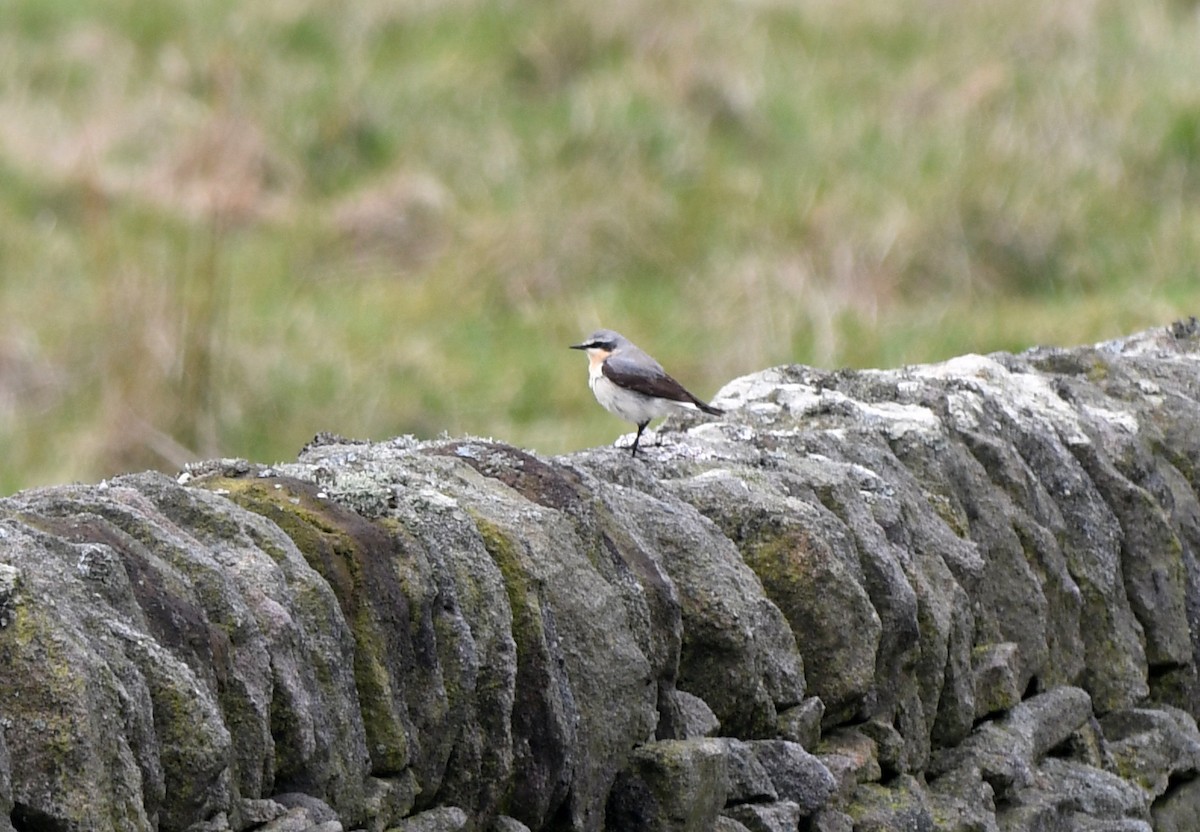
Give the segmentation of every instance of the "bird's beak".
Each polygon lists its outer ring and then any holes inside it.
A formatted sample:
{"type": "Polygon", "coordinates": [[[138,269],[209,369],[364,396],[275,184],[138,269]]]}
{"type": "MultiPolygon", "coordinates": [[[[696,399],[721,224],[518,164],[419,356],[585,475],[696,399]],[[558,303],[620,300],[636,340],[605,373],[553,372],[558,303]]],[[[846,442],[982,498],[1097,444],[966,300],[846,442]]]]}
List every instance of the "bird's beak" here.
{"type": "Polygon", "coordinates": [[[576,345],[570,345],[569,348],[571,349],[584,350],[588,349],[586,344],[578,344],[576,345]]]}

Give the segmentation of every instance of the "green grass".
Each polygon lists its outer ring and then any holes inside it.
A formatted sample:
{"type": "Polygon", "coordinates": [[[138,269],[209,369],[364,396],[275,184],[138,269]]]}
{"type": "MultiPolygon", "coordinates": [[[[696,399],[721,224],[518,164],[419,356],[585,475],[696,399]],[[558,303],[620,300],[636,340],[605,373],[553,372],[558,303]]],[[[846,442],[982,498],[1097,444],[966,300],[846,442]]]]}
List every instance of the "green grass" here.
{"type": "Polygon", "coordinates": [[[129,0],[11,0],[0,35],[0,408],[0,492],[220,454],[286,460],[318,430],[368,437],[474,432],[552,453],[609,441],[626,428],[592,402],[580,357],[564,348],[601,324],[620,329],[657,355],[687,385],[706,397],[735,375],[794,360],[830,368],[903,365],[972,352],[1097,341],[1196,312],[1200,292],[1200,15],[1186,2],[999,3],[689,2],[365,2],[344,10],[302,0],[249,4],[164,0],[150,9],[129,0]]]}

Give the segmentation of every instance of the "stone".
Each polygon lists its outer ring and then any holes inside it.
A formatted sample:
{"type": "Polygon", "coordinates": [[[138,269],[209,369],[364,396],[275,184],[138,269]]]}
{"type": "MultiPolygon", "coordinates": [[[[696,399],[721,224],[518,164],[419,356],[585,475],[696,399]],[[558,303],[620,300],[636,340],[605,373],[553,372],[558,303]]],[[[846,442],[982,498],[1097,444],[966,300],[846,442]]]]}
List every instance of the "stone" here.
{"type": "Polygon", "coordinates": [[[833,776],[817,757],[807,752],[798,744],[783,740],[763,740],[748,742],[751,752],[770,777],[780,800],[791,801],[798,805],[801,816],[809,816],[825,805],[835,790],[836,784],[833,776]]]}
{"type": "MultiPolygon", "coordinates": [[[[817,757],[830,773],[834,782],[834,792],[831,798],[833,802],[842,803],[849,799],[864,773],[861,760],[842,754],[818,754],[817,757]]],[[[870,778],[864,777],[863,782],[867,782],[870,778]]]]}
{"type": "Polygon", "coordinates": [[[4,735],[3,717],[0,717],[0,832],[11,832],[11,818],[13,810],[11,775],[11,761],[4,735]]]}
{"type": "Polygon", "coordinates": [[[712,739],[655,741],[639,747],[631,756],[628,767],[617,779],[607,806],[606,821],[610,828],[645,830],[649,832],[685,832],[711,828],[725,803],[728,790],[727,751],[720,741],[712,739]]]}
{"type": "Polygon", "coordinates": [[[20,570],[10,564],[0,563],[0,628],[6,627],[11,621],[16,604],[20,583],[20,570]]]}
{"type": "MultiPolygon", "coordinates": [[[[263,825],[282,815],[287,811],[288,807],[274,800],[250,799],[242,799],[240,803],[240,814],[241,822],[250,825],[263,825]]],[[[316,817],[309,813],[309,817],[315,822],[320,822],[316,817]]],[[[324,820],[329,818],[320,818],[324,820]]]]}
{"type": "Polygon", "coordinates": [[[880,720],[870,720],[850,730],[867,738],[871,744],[864,749],[869,756],[874,756],[882,773],[888,775],[899,773],[909,773],[924,769],[924,759],[913,759],[911,745],[896,727],[890,723],[880,720]]]}
{"type": "Polygon", "coordinates": [[[721,738],[715,741],[722,743],[726,750],[728,785],[726,804],[770,802],[777,800],[778,796],[771,777],[755,755],[752,746],[746,742],[729,738],[721,738]]]}
{"type": "Polygon", "coordinates": [[[1100,722],[1115,771],[1123,777],[1138,783],[1155,798],[1169,790],[1173,776],[1200,771],[1200,732],[1190,714],[1165,705],[1161,709],[1143,708],[1114,711],[1101,718],[1100,722]]]}
{"type": "Polygon", "coordinates": [[[305,810],[313,823],[322,823],[339,819],[337,813],[324,801],[316,797],[307,794],[296,792],[288,792],[272,795],[271,801],[288,809],[301,808],[305,810]]]}
{"type": "Polygon", "coordinates": [[[993,788],[984,780],[978,768],[963,767],[931,782],[928,796],[931,810],[938,821],[939,832],[998,832],[993,788]]]}
{"type": "Polygon", "coordinates": [[[729,517],[726,532],[737,545],[743,559],[761,581],[767,595],[785,617],[792,633],[800,634],[807,690],[822,699],[828,720],[848,719],[861,710],[871,693],[877,651],[882,625],[863,582],[857,554],[846,526],[820,504],[782,496],[760,487],[751,489],[743,480],[674,484],[674,492],[720,524],[729,517]]]}
{"type": "Polygon", "coordinates": [[[1200,817],[1200,780],[1194,779],[1181,783],[1177,787],[1154,802],[1152,809],[1152,824],[1155,832],[1187,832],[1196,828],[1196,819],[1200,817]]]}
{"type": "Polygon", "coordinates": [[[846,810],[854,819],[854,832],[892,832],[899,829],[908,832],[934,832],[934,820],[925,791],[916,779],[908,775],[900,775],[888,786],[872,783],[863,784],[857,787],[846,810]]]}
{"type": "Polygon", "coordinates": [[[728,807],[723,811],[723,815],[739,822],[750,832],[795,832],[801,816],[800,806],[790,801],[744,804],[728,807]]]}
{"type": "Polygon", "coordinates": [[[854,832],[854,819],[849,815],[839,810],[826,807],[817,812],[812,818],[809,826],[810,832],[854,832]]]}
{"type": "Polygon", "coordinates": [[[1000,832],[1061,832],[1072,828],[1071,823],[1074,815],[1062,803],[1050,804],[1024,805],[1006,809],[997,813],[997,822],[1000,832]]]}
{"type": "Polygon", "coordinates": [[[1001,723],[1006,729],[1029,738],[1031,758],[1038,759],[1065,741],[1092,717],[1091,699],[1085,690],[1068,686],[1063,686],[1030,698],[1011,709],[1001,723]]]}
{"type": "MultiPolygon", "coordinates": [[[[227,813],[221,811],[206,819],[189,825],[184,832],[233,832],[227,813]]],[[[308,829],[307,821],[302,812],[294,815],[287,814],[274,822],[283,827],[282,832],[293,832],[297,829],[308,829]]],[[[20,828],[24,829],[29,826],[36,826],[40,818],[35,814],[27,812],[26,807],[18,805],[14,807],[13,819],[20,828]]],[[[281,832],[278,826],[270,832],[281,832]]]]}
{"type": "Polygon", "coordinates": [[[1022,694],[1020,674],[1019,646],[1012,642],[1005,642],[997,644],[982,645],[974,649],[972,657],[972,670],[974,678],[975,704],[975,718],[979,719],[992,714],[1009,710],[1020,702],[1022,694]]]}
{"type": "Polygon", "coordinates": [[[409,815],[413,808],[420,788],[412,771],[407,769],[401,776],[388,778],[368,777],[365,785],[364,806],[370,832],[379,832],[409,815]]]}
{"type": "Polygon", "coordinates": [[[1012,791],[1033,785],[1037,764],[1048,752],[1067,742],[1092,716],[1090,699],[1085,691],[1071,687],[1062,687],[1034,696],[1011,709],[1004,717],[993,722],[986,722],[970,734],[960,746],[939,752],[930,763],[929,774],[937,778],[955,769],[978,770],[995,791],[997,800],[1007,801],[1012,791]]]}
{"type": "MultiPolygon", "coordinates": [[[[1110,818],[1121,817],[1144,820],[1150,820],[1149,799],[1144,789],[1109,772],[1086,764],[1057,758],[1046,758],[1038,768],[1039,789],[1055,794],[1055,799],[1064,800],[1076,811],[1097,818],[1110,818]]],[[[1014,798],[1018,801],[1022,798],[1018,795],[1014,798]]]]}
{"type": "Polygon", "coordinates": [[[1156,832],[1147,821],[1129,818],[1111,819],[1104,819],[1076,813],[1069,822],[1069,828],[1076,832],[1156,832]]]}
{"type": "Polygon", "coordinates": [[[820,697],[806,698],[802,703],[779,713],[778,730],[780,738],[798,743],[809,751],[815,749],[821,735],[821,724],[825,709],[820,697]]]}
{"type": "Polygon", "coordinates": [[[679,690],[674,694],[682,713],[684,727],[680,739],[689,739],[716,736],[720,729],[720,722],[711,709],[701,698],[685,691],[679,690]]]}
{"type": "MultiPolygon", "coordinates": [[[[775,736],[778,709],[801,703],[805,690],[803,664],[791,626],[775,603],[764,592],[762,582],[729,540],[694,508],[670,499],[669,494],[641,493],[634,496],[614,489],[608,496],[612,510],[638,526],[642,543],[655,551],[658,563],[677,591],[683,632],[679,656],[677,686],[702,698],[714,712],[725,734],[745,739],[775,736]]],[[[607,468],[597,471],[598,476],[609,476],[607,468]]]]}
{"type": "Polygon", "coordinates": [[[401,820],[387,832],[460,832],[468,827],[469,819],[467,814],[461,808],[442,806],[421,812],[401,820]]]}
{"type": "Polygon", "coordinates": [[[304,808],[293,808],[285,811],[268,822],[256,826],[264,832],[308,832],[314,824],[314,820],[304,808]]]}
{"type": "Polygon", "coordinates": [[[714,823],[713,832],[749,832],[745,826],[736,820],[727,816],[723,815],[718,817],[714,823]]]}
{"type": "Polygon", "coordinates": [[[835,730],[826,734],[817,749],[822,759],[832,756],[839,758],[835,763],[838,770],[843,770],[848,766],[853,778],[854,783],[875,782],[881,779],[882,771],[878,757],[878,745],[858,727],[835,730]]]}

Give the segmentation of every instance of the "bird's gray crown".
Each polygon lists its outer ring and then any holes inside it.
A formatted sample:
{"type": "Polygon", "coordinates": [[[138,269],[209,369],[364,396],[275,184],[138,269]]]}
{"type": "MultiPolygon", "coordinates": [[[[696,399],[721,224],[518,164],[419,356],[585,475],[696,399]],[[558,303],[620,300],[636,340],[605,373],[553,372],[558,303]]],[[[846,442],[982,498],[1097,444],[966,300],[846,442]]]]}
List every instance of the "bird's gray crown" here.
{"type": "Polygon", "coordinates": [[[626,346],[630,344],[628,340],[618,332],[607,329],[600,329],[591,334],[580,346],[584,348],[597,347],[610,351],[612,351],[622,346],[626,346]]]}

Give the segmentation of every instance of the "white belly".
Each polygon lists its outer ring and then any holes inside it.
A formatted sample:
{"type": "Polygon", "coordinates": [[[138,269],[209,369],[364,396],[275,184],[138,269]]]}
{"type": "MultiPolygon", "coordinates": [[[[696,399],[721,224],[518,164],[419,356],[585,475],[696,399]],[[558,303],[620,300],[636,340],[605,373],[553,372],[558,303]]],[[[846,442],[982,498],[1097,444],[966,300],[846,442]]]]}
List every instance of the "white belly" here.
{"type": "Polygon", "coordinates": [[[589,384],[597,400],[605,409],[623,419],[638,425],[679,410],[697,410],[691,403],[678,402],[652,397],[619,387],[602,374],[598,365],[589,374],[589,384]]]}

